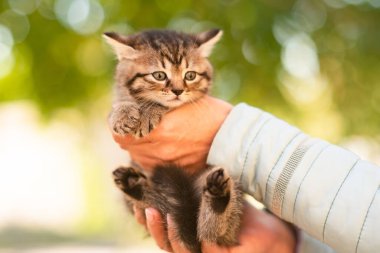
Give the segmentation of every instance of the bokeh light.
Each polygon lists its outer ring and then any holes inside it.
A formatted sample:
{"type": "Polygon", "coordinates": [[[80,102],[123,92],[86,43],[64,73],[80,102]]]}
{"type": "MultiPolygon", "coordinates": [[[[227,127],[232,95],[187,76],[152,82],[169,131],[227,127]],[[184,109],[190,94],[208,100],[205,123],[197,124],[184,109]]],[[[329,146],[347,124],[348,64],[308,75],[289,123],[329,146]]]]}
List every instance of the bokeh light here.
{"type": "Polygon", "coordinates": [[[23,15],[30,14],[38,7],[41,1],[42,0],[8,0],[8,3],[11,9],[15,12],[19,13],[23,15]]]}
{"type": "Polygon", "coordinates": [[[94,0],[57,0],[55,4],[55,12],[60,21],[72,29],[76,32],[80,34],[90,34],[96,32],[101,26],[103,22],[104,18],[104,14],[102,6],[98,2],[94,0]]]}
{"type": "Polygon", "coordinates": [[[315,45],[311,38],[305,34],[297,34],[287,40],[284,46],[282,57],[282,63],[286,71],[295,76],[303,79],[312,78],[319,74],[319,65],[317,53],[315,45]]]}
{"type": "Polygon", "coordinates": [[[13,67],[14,61],[13,55],[12,52],[14,41],[13,42],[13,37],[10,30],[7,27],[0,24],[0,79],[10,73],[13,67]]]}
{"type": "Polygon", "coordinates": [[[30,25],[28,17],[22,14],[17,13],[11,10],[8,10],[0,14],[0,24],[2,24],[8,27],[11,31],[15,42],[22,42],[27,36],[30,30],[30,25]]]}

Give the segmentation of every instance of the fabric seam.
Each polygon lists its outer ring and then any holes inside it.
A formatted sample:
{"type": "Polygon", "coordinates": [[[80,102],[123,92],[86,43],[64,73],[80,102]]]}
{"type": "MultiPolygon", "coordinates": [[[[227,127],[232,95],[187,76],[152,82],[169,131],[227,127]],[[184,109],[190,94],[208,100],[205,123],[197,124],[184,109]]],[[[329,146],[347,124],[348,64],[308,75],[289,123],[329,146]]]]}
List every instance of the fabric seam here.
{"type": "Polygon", "coordinates": [[[282,217],[282,212],[285,195],[287,189],[290,181],[299,165],[300,164],[309,148],[312,146],[310,142],[308,144],[309,138],[306,138],[300,142],[300,143],[291,155],[282,170],[279,176],[274,189],[274,193],[272,199],[272,208],[273,212],[277,214],[278,216],[282,217]]]}
{"type": "Polygon", "coordinates": [[[294,220],[296,209],[296,205],[299,193],[305,179],[309,173],[311,169],[314,165],[315,163],[323,152],[327,149],[329,145],[327,143],[320,151],[313,161],[310,165],[309,168],[306,173],[302,179],[297,191],[293,207],[293,213],[292,222],[294,222],[294,220]]]}
{"type": "Polygon", "coordinates": [[[380,186],[379,186],[376,191],[367,210],[366,215],[364,220],[360,231],[359,238],[358,238],[355,250],[355,253],[357,253],[359,244],[360,242],[362,233],[364,229],[369,212],[369,211],[371,208],[376,196],[378,191],[380,190],[380,186]]]}
{"type": "Polygon", "coordinates": [[[355,167],[359,161],[361,159],[357,159],[350,169],[346,175],[344,179],[341,183],[334,197],[327,214],[326,217],[323,228],[322,238],[324,242],[325,240],[325,236],[326,224],[332,208],[334,205],[336,199],[342,187],[346,181],[352,171],[355,167]]]}
{"type": "Polygon", "coordinates": [[[276,161],[271,170],[269,174],[268,175],[265,186],[264,194],[263,199],[266,200],[267,194],[267,192],[269,180],[274,169],[275,168],[282,157],[285,151],[289,146],[298,136],[302,134],[301,130],[300,132],[299,130],[289,141],[284,148],[276,161]]]}
{"type": "MultiPolygon", "coordinates": [[[[249,155],[249,153],[251,149],[251,147],[255,141],[257,137],[260,133],[265,125],[273,118],[270,117],[266,119],[265,120],[258,130],[256,134],[253,138],[249,144],[245,153],[246,154],[245,157],[242,169],[242,172],[240,174],[239,181],[241,181],[241,178],[244,173],[246,169],[246,166],[249,155]]],[[[265,114],[266,113],[262,113],[257,119],[255,122],[259,121],[265,114]]]]}

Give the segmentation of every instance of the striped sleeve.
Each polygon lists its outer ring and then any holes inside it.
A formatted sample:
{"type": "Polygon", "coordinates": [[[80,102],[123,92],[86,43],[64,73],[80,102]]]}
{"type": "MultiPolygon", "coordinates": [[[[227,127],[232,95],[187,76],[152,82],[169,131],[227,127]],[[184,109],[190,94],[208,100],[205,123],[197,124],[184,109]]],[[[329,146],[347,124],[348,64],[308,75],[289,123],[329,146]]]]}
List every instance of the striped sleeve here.
{"type": "MultiPolygon", "coordinates": [[[[342,148],[318,139],[312,138],[289,124],[267,113],[244,104],[240,104],[234,108],[220,129],[213,142],[208,159],[208,163],[224,166],[232,176],[240,181],[245,191],[261,202],[275,214],[285,220],[293,223],[312,238],[324,243],[327,252],[328,245],[337,252],[352,253],[380,252],[380,233],[374,230],[380,228],[380,168],[369,162],[361,160],[357,155],[342,148]]],[[[305,245],[305,252],[313,252],[305,245]]]]}

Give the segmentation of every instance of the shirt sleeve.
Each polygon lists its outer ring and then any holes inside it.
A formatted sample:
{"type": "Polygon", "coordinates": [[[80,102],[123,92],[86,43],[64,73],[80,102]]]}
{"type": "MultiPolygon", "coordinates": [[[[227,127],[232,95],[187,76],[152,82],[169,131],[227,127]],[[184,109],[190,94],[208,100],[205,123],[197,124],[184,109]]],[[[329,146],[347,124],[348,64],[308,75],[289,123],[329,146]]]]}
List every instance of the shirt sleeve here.
{"type": "Polygon", "coordinates": [[[296,225],[306,234],[302,239],[300,252],[323,252],[310,249],[311,245],[319,245],[313,247],[325,247],[325,252],[333,252],[332,249],[338,252],[350,253],[363,252],[380,252],[380,233],[376,230],[380,229],[380,168],[372,163],[362,160],[354,153],[322,140],[310,137],[298,129],[277,118],[270,114],[253,107],[243,104],[238,104],[230,113],[221,127],[213,141],[208,158],[208,163],[225,167],[235,179],[240,181],[244,191],[262,203],[275,214],[281,218],[296,225]]]}

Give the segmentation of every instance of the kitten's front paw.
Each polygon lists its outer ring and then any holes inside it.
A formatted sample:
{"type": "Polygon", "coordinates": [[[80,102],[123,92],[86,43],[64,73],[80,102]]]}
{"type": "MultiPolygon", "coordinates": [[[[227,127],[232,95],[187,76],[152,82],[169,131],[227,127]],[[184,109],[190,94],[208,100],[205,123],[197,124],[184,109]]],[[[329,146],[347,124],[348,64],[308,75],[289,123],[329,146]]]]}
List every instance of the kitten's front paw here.
{"type": "Polygon", "coordinates": [[[211,196],[216,197],[224,197],[228,195],[230,191],[231,186],[230,185],[230,178],[224,170],[225,169],[218,167],[214,167],[209,174],[206,179],[206,184],[205,191],[207,191],[211,196]]]}
{"type": "Polygon", "coordinates": [[[168,109],[162,106],[158,105],[153,105],[155,106],[150,106],[146,108],[142,107],[141,111],[144,112],[141,115],[140,121],[141,123],[139,127],[137,135],[140,137],[143,137],[150,133],[159,123],[161,120],[162,116],[166,113],[168,109]]]}
{"type": "Polygon", "coordinates": [[[139,107],[134,105],[121,105],[113,110],[110,117],[111,125],[114,132],[120,135],[125,135],[129,134],[136,135],[137,132],[140,125],[140,116],[139,107]]]}
{"type": "Polygon", "coordinates": [[[139,137],[143,137],[150,133],[159,123],[161,119],[161,114],[153,113],[149,113],[147,114],[142,116],[140,126],[138,130],[138,135],[139,137]]]}

